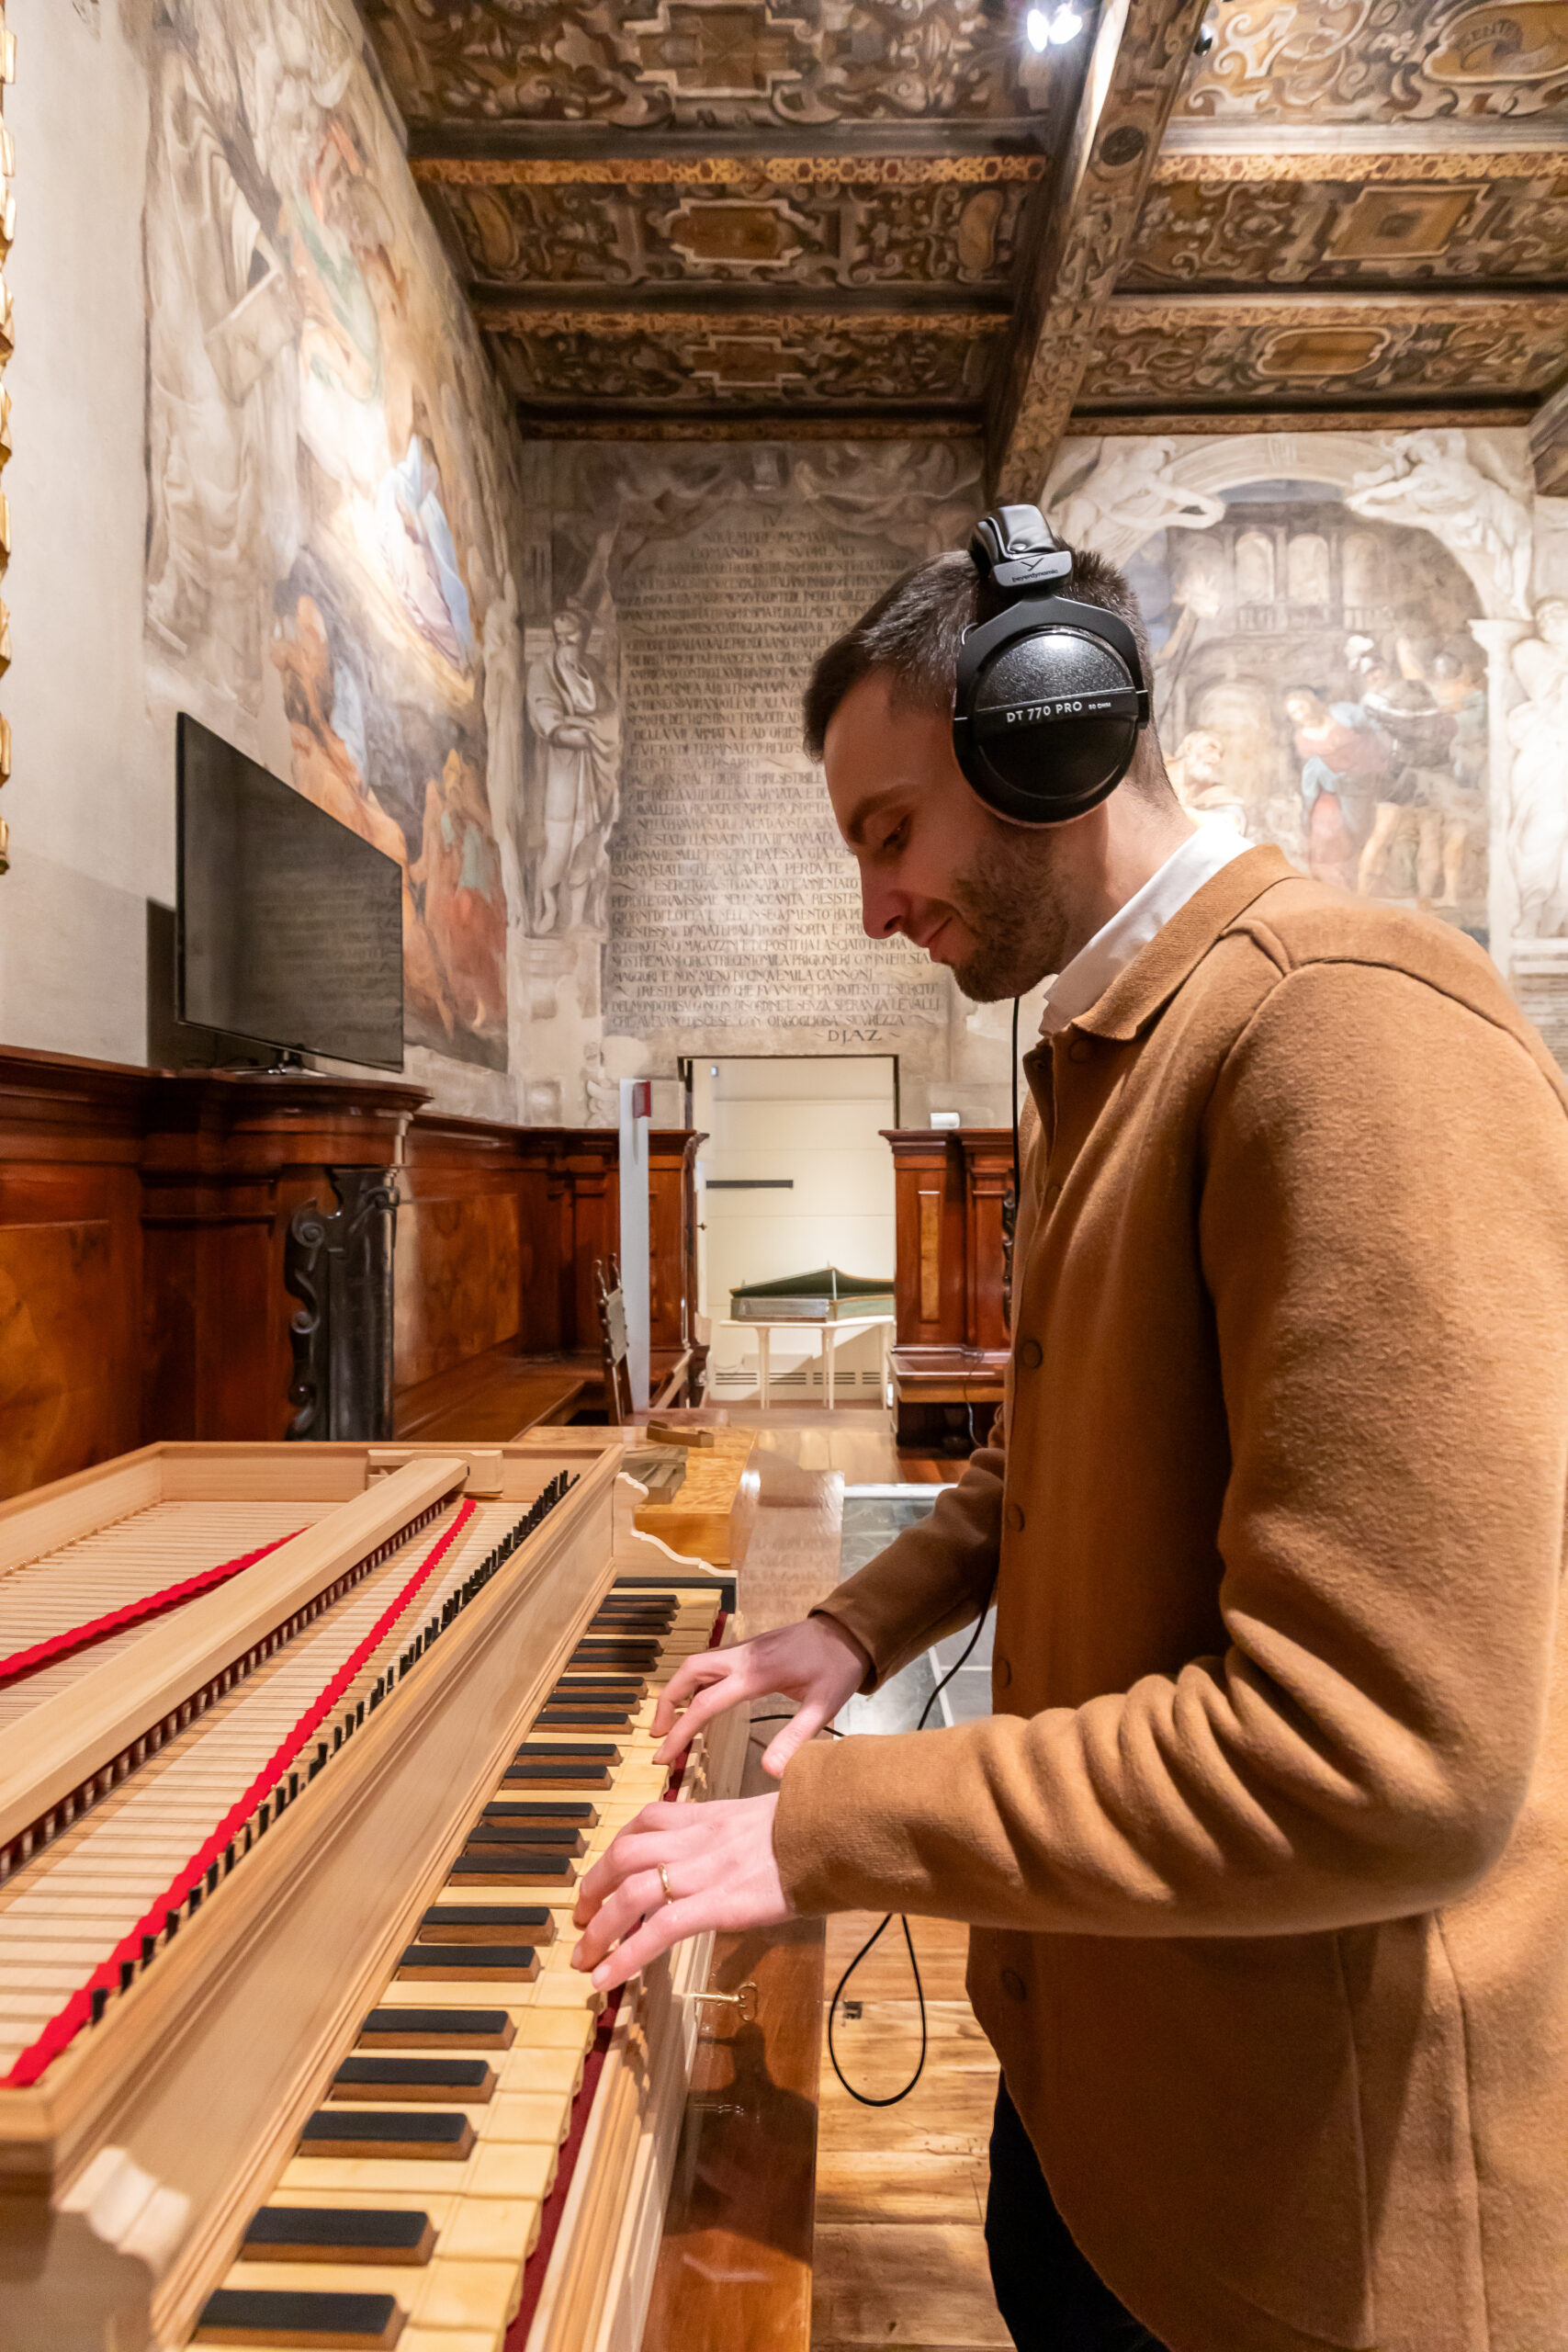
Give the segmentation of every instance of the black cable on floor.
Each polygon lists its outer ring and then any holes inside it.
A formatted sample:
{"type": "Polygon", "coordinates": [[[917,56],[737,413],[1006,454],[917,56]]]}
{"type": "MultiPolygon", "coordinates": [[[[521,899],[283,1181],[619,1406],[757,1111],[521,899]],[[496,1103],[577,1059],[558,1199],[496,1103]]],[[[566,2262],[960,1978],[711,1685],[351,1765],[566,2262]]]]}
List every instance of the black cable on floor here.
{"type": "MultiPolygon", "coordinates": [[[[924,1991],[907,1915],[886,1914],[846,1968],[830,1999],[827,2029],[829,2053],[833,2071],[846,2092],[858,2103],[874,2108],[886,2108],[899,2103],[912,2093],[924,2071],[929,2047],[928,2022],[924,1991]],[[914,1980],[920,2025],[921,2049],[913,2075],[901,2089],[884,2098],[858,2091],[846,2076],[837,2056],[833,2027],[839,2006],[851,1977],[897,1916],[900,1922],[914,1980]]],[[[983,1630],[994,1593],[994,1580],[969,1641],[954,1663],[940,1679],[924,1705],[915,1730],[924,1730],[931,1711],[945,1688],[972,1655],[983,1630]]],[[[793,1715],[752,1717],[752,1724],[793,1721],[793,1715]]],[[[832,1737],[844,1736],[829,1724],[824,1727],[832,1737]]]]}

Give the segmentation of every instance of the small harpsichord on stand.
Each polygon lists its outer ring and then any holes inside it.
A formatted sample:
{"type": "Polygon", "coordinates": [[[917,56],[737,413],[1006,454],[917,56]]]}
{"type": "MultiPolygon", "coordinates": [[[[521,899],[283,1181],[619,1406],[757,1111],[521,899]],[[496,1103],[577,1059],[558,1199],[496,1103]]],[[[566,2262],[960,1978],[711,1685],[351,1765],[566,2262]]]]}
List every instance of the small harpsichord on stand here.
{"type": "MultiPolygon", "coordinates": [[[[268,2346],[405,2346],[405,2352],[634,2352],[641,2335],[711,1939],[694,1939],[606,2009],[567,1963],[574,1881],[609,1835],[667,1786],[649,1731],[655,1691],[682,1655],[727,1637],[735,1622],[729,1585],[650,1559],[616,1577],[613,1513],[619,1438],[595,1450],[576,1431],[571,1450],[156,1445],[0,1509],[0,2338],[8,2352],[130,2352],[204,2343],[268,2346]]],[[[672,1792],[682,1803],[739,1788],[746,1726],[737,1713],[696,1745],[672,1792]]]]}

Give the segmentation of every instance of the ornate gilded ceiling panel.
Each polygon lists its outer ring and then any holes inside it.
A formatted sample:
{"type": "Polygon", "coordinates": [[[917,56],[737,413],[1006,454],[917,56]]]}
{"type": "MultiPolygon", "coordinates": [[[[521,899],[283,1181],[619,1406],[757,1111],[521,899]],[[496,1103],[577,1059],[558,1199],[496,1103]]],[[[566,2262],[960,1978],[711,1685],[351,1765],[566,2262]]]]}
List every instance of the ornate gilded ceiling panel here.
{"type": "Polygon", "coordinates": [[[858,403],[919,408],[971,407],[978,403],[1003,321],[983,315],[932,318],[896,314],[778,316],[762,311],[724,318],[672,311],[656,314],[525,312],[492,338],[499,363],[521,401],[545,408],[581,402],[585,415],[615,406],[773,410],[858,403]]]}
{"type": "Polygon", "coordinates": [[[536,124],[600,124],[623,130],[707,129],[1019,119],[1041,108],[1046,69],[1019,40],[1012,19],[993,21],[977,0],[363,0],[397,102],[415,128],[514,120],[536,124]]]}
{"type": "Polygon", "coordinates": [[[505,287],[628,287],[697,281],[770,287],[792,286],[1005,288],[1013,259],[1026,184],[865,187],[829,182],[784,186],[761,177],[751,187],[701,187],[680,184],[447,186],[442,192],[477,282],[505,287]]]}
{"type": "Polygon", "coordinates": [[[1331,179],[1214,183],[1186,180],[1150,188],[1121,283],[1130,288],[1197,284],[1312,285],[1381,280],[1529,279],[1568,274],[1568,167],[1489,184],[1483,175],[1467,181],[1380,180],[1372,184],[1331,179]]]}
{"type": "Polygon", "coordinates": [[[1562,0],[1224,0],[1208,18],[1214,46],[1194,65],[1178,111],[1186,118],[1266,122],[1410,122],[1458,118],[1536,116],[1561,107],[1568,93],[1568,6],[1562,0]]]}
{"type": "Polygon", "coordinates": [[[1530,299],[1434,296],[1381,300],[1369,296],[1342,300],[1323,297],[1163,300],[1141,295],[1117,298],[1101,346],[1085,375],[1079,404],[1123,409],[1261,400],[1276,409],[1294,403],[1361,402],[1371,396],[1433,401],[1539,393],[1561,376],[1568,334],[1568,296],[1530,299]]]}

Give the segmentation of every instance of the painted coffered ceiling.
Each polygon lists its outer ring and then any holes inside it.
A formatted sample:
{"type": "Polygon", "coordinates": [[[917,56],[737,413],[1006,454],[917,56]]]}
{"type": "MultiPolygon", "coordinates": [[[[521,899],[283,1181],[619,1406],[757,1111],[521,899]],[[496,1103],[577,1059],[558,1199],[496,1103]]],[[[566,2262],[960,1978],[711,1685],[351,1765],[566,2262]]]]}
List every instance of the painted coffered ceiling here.
{"type": "Polygon", "coordinates": [[[546,434],[986,433],[995,485],[1020,494],[1037,485],[1071,419],[1097,432],[1434,418],[1532,424],[1542,481],[1568,480],[1568,0],[1071,0],[1082,28],[1036,53],[1023,34],[1024,0],[360,0],[382,69],[409,132],[411,160],[527,430],[546,434]]]}

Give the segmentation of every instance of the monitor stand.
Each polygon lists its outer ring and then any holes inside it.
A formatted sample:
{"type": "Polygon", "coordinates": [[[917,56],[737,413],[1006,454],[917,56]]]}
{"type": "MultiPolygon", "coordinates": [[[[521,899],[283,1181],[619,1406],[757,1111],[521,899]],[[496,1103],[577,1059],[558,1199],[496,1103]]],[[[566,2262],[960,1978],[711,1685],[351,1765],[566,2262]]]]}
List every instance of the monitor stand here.
{"type": "Polygon", "coordinates": [[[252,1063],[229,1062],[219,1066],[224,1074],[250,1079],[299,1078],[319,1078],[325,1074],[306,1066],[301,1055],[294,1049],[278,1049],[276,1057],[270,1065],[263,1066],[252,1063]]]}

